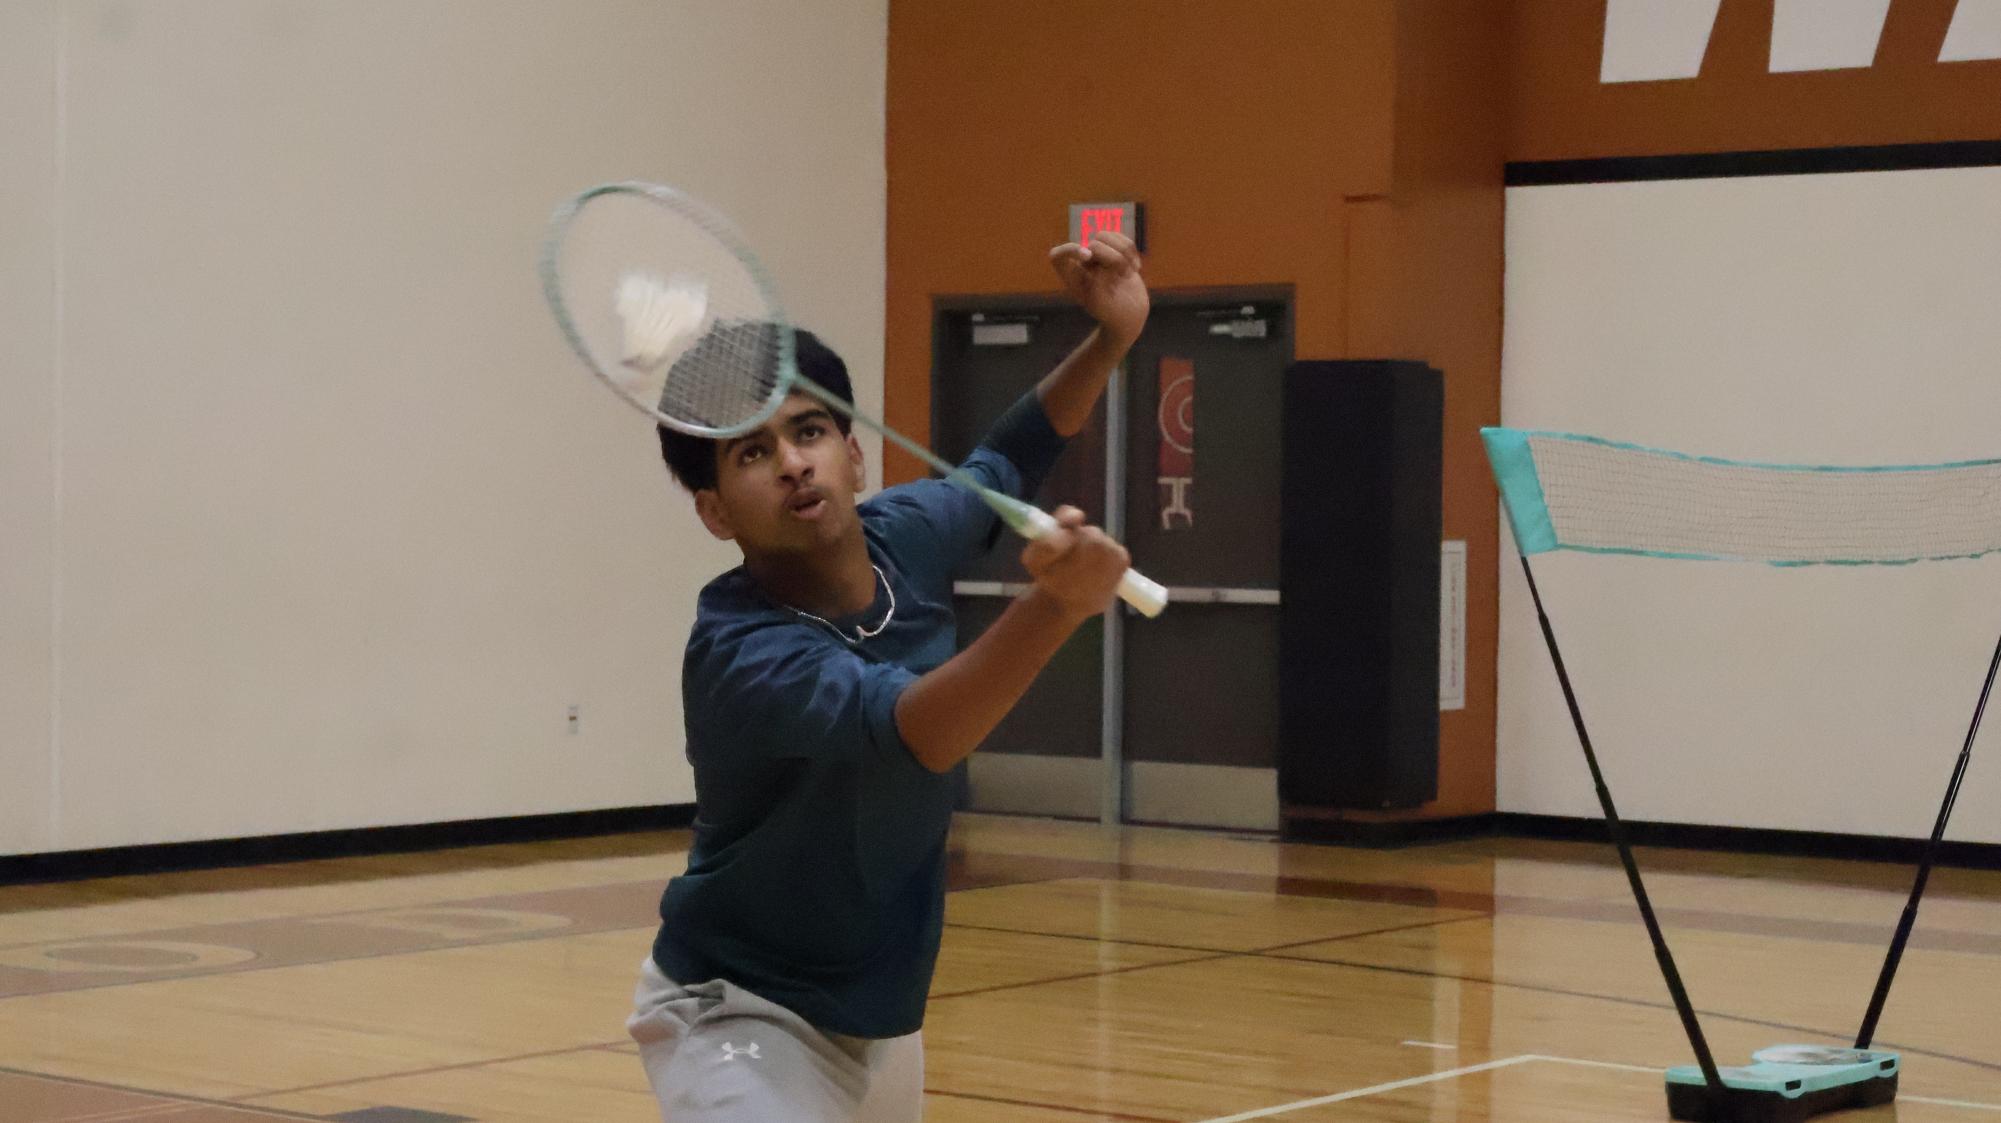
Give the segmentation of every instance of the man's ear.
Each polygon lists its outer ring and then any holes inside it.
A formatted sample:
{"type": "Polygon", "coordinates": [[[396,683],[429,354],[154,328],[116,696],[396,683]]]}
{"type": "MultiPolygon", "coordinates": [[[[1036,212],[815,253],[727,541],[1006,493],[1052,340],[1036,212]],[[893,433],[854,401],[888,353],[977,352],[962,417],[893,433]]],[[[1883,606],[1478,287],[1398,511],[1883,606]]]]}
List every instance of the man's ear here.
{"type": "Polygon", "coordinates": [[[853,490],[858,494],[867,488],[867,476],[866,465],[862,449],[857,439],[851,431],[846,437],[847,452],[853,469],[853,490]]]}
{"type": "Polygon", "coordinates": [[[694,496],[697,512],[707,530],[718,540],[729,541],[735,539],[735,533],[726,509],[716,489],[705,488],[695,491],[694,496]]]}

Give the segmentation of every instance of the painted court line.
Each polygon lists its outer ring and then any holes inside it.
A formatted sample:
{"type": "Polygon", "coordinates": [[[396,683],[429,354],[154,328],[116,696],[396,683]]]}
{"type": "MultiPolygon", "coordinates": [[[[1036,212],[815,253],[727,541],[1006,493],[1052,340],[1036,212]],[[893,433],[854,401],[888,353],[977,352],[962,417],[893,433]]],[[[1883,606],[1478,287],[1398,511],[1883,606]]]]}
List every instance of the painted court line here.
{"type": "MultiPolygon", "coordinates": [[[[1658,1073],[1664,1071],[1659,1068],[1545,1055],[1534,1055],[1525,1059],[1580,1066],[1635,1072],[1658,1073]]],[[[1896,1101],[1979,1111],[2001,1112],[2001,1104],[1994,1104],[1907,1095],[1900,1092],[1896,1101]]]]}
{"type": "Polygon", "coordinates": [[[1898,1097],[1898,1102],[1908,1102],[1947,1107],[2001,1113],[2001,1105],[1902,1095],[1898,1097]]]}
{"type": "Polygon", "coordinates": [[[1404,1046],[1422,1048],[1440,1051],[1456,1051],[1458,1046],[1451,1044],[1428,1042],[1413,1040],[1406,1040],[1399,1043],[1404,1046]]]}
{"type": "Polygon", "coordinates": [[[1532,1055],[1527,1059],[1580,1066],[1631,1072],[1664,1073],[1663,1068],[1545,1055],[1532,1055]]]}
{"type": "MultiPolygon", "coordinates": [[[[1201,1123],[1238,1123],[1277,1116],[1304,1109],[1357,1099],[1487,1071],[1533,1062],[1543,1062],[1630,1072],[1661,1074],[1661,1068],[1548,1055],[1525,1054],[1344,1092],[1201,1121],[1201,1123]]],[[[1905,1095],[1900,1094],[1897,1101],[1945,1107],[2001,1113],[2001,1105],[1905,1095]]],[[[1405,1041],[1400,1044],[1434,1048],[1446,1048],[1414,1041],[1405,1041]]]]}
{"type": "Polygon", "coordinates": [[[1236,1123],[1275,1116],[1298,1110],[1361,1098],[1485,1071],[1494,1070],[1544,1058],[1531,1055],[1524,1055],[1444,1071],[1335,1094],[1207,1120],[1201,1123],[1236,1123]]]}
{"type": "Polygon", "coordinates": [[[171,1111],[176,1112],[185,1111],[190,1105],[184,1102],[166,1102],[134,1108],[129,1107],[84,1115],[65,1115],[54,1119],[51,1123],[124,1123],[124,1121],[140,1119],[150,1115],[161,1115],[171,1111]]]}

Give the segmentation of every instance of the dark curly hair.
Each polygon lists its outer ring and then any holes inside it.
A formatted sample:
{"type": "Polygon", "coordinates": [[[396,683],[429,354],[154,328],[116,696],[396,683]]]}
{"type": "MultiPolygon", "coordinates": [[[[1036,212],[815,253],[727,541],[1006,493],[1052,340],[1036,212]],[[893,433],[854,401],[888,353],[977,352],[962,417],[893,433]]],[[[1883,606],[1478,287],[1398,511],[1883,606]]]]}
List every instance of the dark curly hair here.
{"type": "MultiPolygon", "coordinates": [[[[690,492],[716,488],[718,479],[717,453],[721,442],[680,432],[662,425],[657,427],[662,457],[674,479],[690,492]]],[[[796,365],[802,375],[845,401],[852,401],[852,388],[844,361],[815,335],[803,329],[793,329],[796,365]]],[[[834,410],[836,425],[844,436],[851,431],[852,421],[844,412],[834,410]]],[[[697,351],[681,361],[698,358],[697,351]]]]}

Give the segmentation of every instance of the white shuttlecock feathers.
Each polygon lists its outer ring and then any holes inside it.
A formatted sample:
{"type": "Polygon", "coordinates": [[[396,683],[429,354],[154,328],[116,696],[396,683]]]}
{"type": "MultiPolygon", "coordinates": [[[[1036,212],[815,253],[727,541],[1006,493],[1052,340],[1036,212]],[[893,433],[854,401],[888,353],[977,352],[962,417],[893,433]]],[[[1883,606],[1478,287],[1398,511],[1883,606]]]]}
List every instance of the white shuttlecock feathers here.
{"type": "Polygon", "coordinates": [[[631,373],[624,381],[626,389],[650,404],[658,400],[672,363],[697,343],[707,328],[708,288],[698,280],[682,276],[663,278],[650,273],[632,272],[621,277],[616,294],[616,308],[624,329],[622,363],[631,373]]]}

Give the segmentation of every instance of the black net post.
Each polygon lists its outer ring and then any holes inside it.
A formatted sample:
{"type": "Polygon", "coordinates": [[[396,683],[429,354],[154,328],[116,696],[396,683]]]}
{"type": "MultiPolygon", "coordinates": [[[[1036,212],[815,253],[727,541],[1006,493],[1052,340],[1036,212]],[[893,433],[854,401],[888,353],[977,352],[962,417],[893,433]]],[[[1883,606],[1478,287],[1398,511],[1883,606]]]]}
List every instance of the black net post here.
{"type": "Polygon", "coordinates": [[[1613,841],[1617,849],[1666,984],[1711,1094],[1720,1095],[1726,1090],[1653,909],[1634,858],[1624,824],[1618,814],[1595,753],[1550,622],[1543,605],[1527,556],[1521,558],[1544,638],[1549,651],[1613,841]]]}
{"type": "Polygon", "coordinates": [[[1903,952],[1912,933],[1917,913],[1949,819],[1970,760],[1972,750],[1983,715],[2001,666],[2001,641],[1998,641],[1967,733],[1950,779],[1946,793],[1920,862],[1911,893],[1901,917],[1856,1040],[1856,1048],[1865,1049],[1870,1046],[1903,952]]]}

